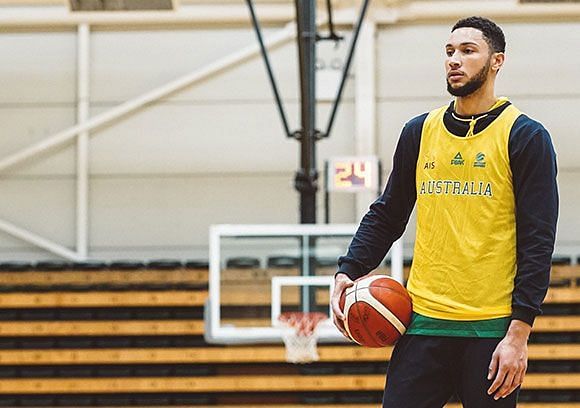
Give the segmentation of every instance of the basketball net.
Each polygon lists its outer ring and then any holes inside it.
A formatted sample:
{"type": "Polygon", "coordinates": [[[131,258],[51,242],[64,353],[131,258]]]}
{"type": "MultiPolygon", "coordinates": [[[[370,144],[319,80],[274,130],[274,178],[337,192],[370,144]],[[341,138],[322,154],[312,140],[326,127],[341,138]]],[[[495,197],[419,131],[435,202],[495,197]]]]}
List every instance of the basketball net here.
{"type": "Polygon", "coordinates": [[[286,350],[286,361],[290,363],[299,364],[308,363],[319,360],[319,356],[317,352],[317,343],[318,337],[316,331],[317,326],[321,321],[326,320],[328,316],[320,312],[289,312],[280,314],[279,319],[282,324],[286,326],[282,332],[282,336],[286,350]]]}

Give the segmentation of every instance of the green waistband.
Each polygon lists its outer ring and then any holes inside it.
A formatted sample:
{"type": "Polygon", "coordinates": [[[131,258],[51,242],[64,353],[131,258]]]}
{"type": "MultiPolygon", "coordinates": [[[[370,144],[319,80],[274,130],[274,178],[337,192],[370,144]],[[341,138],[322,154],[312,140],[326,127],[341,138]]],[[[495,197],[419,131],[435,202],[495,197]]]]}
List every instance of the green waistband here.
{"type": "Polygon", "coordinates": [[[498,338],[504,337],[506,333],[510,321],[509,317],[475,321],[458,321],[439,319],[427,317],[413,312],[411,324],[406,332],[407,334],[420,335],[440,336],[461,337],[498,338]]]}

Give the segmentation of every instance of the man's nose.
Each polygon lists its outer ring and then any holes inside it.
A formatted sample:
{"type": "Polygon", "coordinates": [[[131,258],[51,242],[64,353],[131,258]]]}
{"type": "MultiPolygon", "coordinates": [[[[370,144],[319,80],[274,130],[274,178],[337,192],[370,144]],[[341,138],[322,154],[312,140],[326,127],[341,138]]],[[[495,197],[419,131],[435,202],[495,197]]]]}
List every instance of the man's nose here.
{"type": "Polygon", "coordinates": [[[450,67],[455,68],[460,66],[461,65],[461,61],[459,56],[457,52],[454,52],[453,54],[448,57],[448,63],[450,67]]]}

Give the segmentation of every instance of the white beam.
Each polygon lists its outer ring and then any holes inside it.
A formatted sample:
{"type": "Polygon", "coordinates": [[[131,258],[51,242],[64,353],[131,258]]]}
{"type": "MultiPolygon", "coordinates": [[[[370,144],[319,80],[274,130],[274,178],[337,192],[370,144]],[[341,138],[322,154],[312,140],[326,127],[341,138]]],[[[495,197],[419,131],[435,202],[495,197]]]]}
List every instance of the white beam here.
{"type": "MultiPolygon", "coordinates": [[[[90,24],[93,28],[106,27],[115,27],[122,30],[133,27],[153,26],[169,28],[173,26],[198,26],[251,25],[247,7],[244,2],[240,0],[238,4],[220,5],[205,5],[183,6],[174,11],[142,11],[106,12],[70,12],[67,7],[54,7],[18,8],[4,9],[0,11],[0,24],[1,30],[20,28],[49,29],[74,29],[80,24],[90,24]]],[[[295,12],[293,4],[262,5],[256,6],[258,16],[262,24],[272,24],[283,25],[295,20],[295,12]]]]}
{"type": "MultiPolygon", "coordinates": [[[[259,45],[255,44],[244,48],[203,67],[193,72],[126,102],[83,123],[74,126],[48,137],[42,141],[19,151],[5,158],[0,161],[0,173],[49,149],[56,147],[73,139],[80,133],[92,131],[113,121],[132,113],[149,104],[184,88],[200,82],[208,78],[260,55],[259,45]]],[[[272,35],[264,41],[267,48],[272,49],[280,46],[295,38],[295,28],[293,24],[289,24],[282,30],[272,35]]]]}
{"type": "MultiPolygon", "coordinates": [[[[88,198],[89,190],[88,186],[89,182],[89,131],[79,133],[77,140],[77,176],[76,231],[76,245],[77,251],[81,257],[86,259],[88,252],[88,208],[89,202],[88,198]]],[[[82,24],[78,26],[77,43],[77,124],[82,125],[88,121],[89,117],[90,89],[89,91],[90,73],[89,63],[90,55],[90,27],[86,24],[82,24]]]]}
{"type": "Polygon", "coordinates": [[[85,259],[77,253],[72,251],[67,248],[57,244],[40,236],[30,232],[6,221],[0,219],[0,230],[5,232],[15,237],[41,248],[70,260],[75,261],[82,261],[85,259]]]}

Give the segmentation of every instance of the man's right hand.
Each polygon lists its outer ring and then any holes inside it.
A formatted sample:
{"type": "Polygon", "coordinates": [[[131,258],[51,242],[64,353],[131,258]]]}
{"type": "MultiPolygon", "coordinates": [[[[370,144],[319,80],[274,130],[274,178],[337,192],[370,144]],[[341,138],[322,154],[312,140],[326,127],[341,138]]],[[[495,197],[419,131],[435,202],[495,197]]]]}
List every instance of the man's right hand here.
{"type": "Polygon", "coordinates": [[[342,273],[338,273],[335,277],[335,281],[334,290],[332,294],[331,301],[331,305],[333,312],[333,323],[337,328],[346,338],[351,339],[347,332],[344,326],[345,317],[339,305],[340,298],[342,294],[347,288],[352,287],[354,283],[346,274],[342,273]]]}

